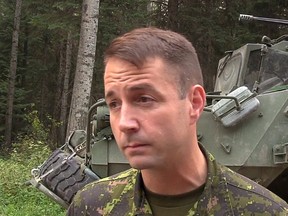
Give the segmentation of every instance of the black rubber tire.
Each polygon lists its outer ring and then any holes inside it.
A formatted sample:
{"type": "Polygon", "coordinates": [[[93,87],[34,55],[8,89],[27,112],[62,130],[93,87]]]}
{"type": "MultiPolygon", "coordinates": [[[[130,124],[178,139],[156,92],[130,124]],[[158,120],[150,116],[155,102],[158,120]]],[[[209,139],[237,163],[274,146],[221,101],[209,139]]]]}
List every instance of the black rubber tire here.
{"type": "MultiPolygon", "coordinates": [[[[89,183],[97,179],[93,176],[89,175],[83,170],[88,167],[86,167],[78,160],[74,157],[70,158],[72,159],[67,160],[64,164],[57,168],[42,179],[42,184],[62,199],[68,204],[71,203],[74,196],[77,192],[79,190],[89,183]]],[[[59,149],[56,149],[40,168],[40,176],[48,172],[52,169],[56,167],[64,161],[70,154],[59,149]]]]}

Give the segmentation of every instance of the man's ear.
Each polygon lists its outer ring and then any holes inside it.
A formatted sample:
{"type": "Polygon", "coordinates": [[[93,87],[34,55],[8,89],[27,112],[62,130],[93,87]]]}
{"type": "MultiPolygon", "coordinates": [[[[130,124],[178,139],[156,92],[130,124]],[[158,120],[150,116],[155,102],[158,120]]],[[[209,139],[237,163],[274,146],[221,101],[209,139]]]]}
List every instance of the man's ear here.
{"type": "Polygon", "coordinates": [[[191,103],[190,118],[192,120],[191,123],[194,123],[199,119],[200,115],[201,114],[206,103],[206,96],[204,88],[200,85],[193,85],[191,87],[188,95],[190,103],[191,103]]]}

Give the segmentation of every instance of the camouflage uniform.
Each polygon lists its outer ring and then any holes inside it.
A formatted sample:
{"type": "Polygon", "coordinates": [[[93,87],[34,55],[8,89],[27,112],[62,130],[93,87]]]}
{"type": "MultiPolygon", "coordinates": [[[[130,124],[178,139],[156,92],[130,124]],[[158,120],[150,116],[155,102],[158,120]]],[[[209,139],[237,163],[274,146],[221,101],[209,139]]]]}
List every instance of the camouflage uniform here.
{"type": "MultiPolygon", "coordinates": [[[[206,153],[208,164],[208,178],[203,192],[197,202],[196,211],[190,210],[187,215],[197,215],[201,216],[208,215],[218,216],[247,215],[261,216],[280,215],[288,215],[288,207],[287,203],[263,187],[248,179],[217,163],[213,157],[208,153],[206,153]]],[[[149,215],[153,215],[144,193],[142,180],[140,171],[134,169],[130,169],[121,173],[92,183],[88,185],[82,190],[78,192],[68,210],[67,215],[73,215],[77,216],[84,215],[111,215],[116,216],[149,215]]]]}

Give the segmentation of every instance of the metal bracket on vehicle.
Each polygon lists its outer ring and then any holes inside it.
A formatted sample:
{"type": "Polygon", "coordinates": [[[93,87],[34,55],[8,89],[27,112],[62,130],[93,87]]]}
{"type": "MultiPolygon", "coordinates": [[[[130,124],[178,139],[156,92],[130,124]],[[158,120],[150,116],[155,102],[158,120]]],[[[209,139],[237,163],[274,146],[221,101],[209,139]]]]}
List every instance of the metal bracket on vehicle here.
{"type": "Polygon", "coordinates": [[[273,156],[274,164],[283,164],[288,163],[288,143],[283,143],[285,144],[274,145],[273,148],[273,156]]]}
{"type": "Polygon", "coordinates": [[[228,154],[232,153],[231,152],[232,147],[227,143],[220,143],[223,148],[224,151],[228,154]]]}

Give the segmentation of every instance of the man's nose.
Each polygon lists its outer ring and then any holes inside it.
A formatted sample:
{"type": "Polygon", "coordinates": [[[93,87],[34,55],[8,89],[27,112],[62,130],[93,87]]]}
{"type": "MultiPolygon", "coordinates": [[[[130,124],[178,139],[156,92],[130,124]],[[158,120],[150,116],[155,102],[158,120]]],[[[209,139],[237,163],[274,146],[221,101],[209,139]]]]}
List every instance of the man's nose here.
{"type": "Polygon", "coordinates": [[[122,132],[127,133],[131,133],[136,131],[139,129],[139,125],[138,121],[137,114],[134,109],[129,106],[122,104],[120,115],[119,126],[119,128],[122,132]]]}

